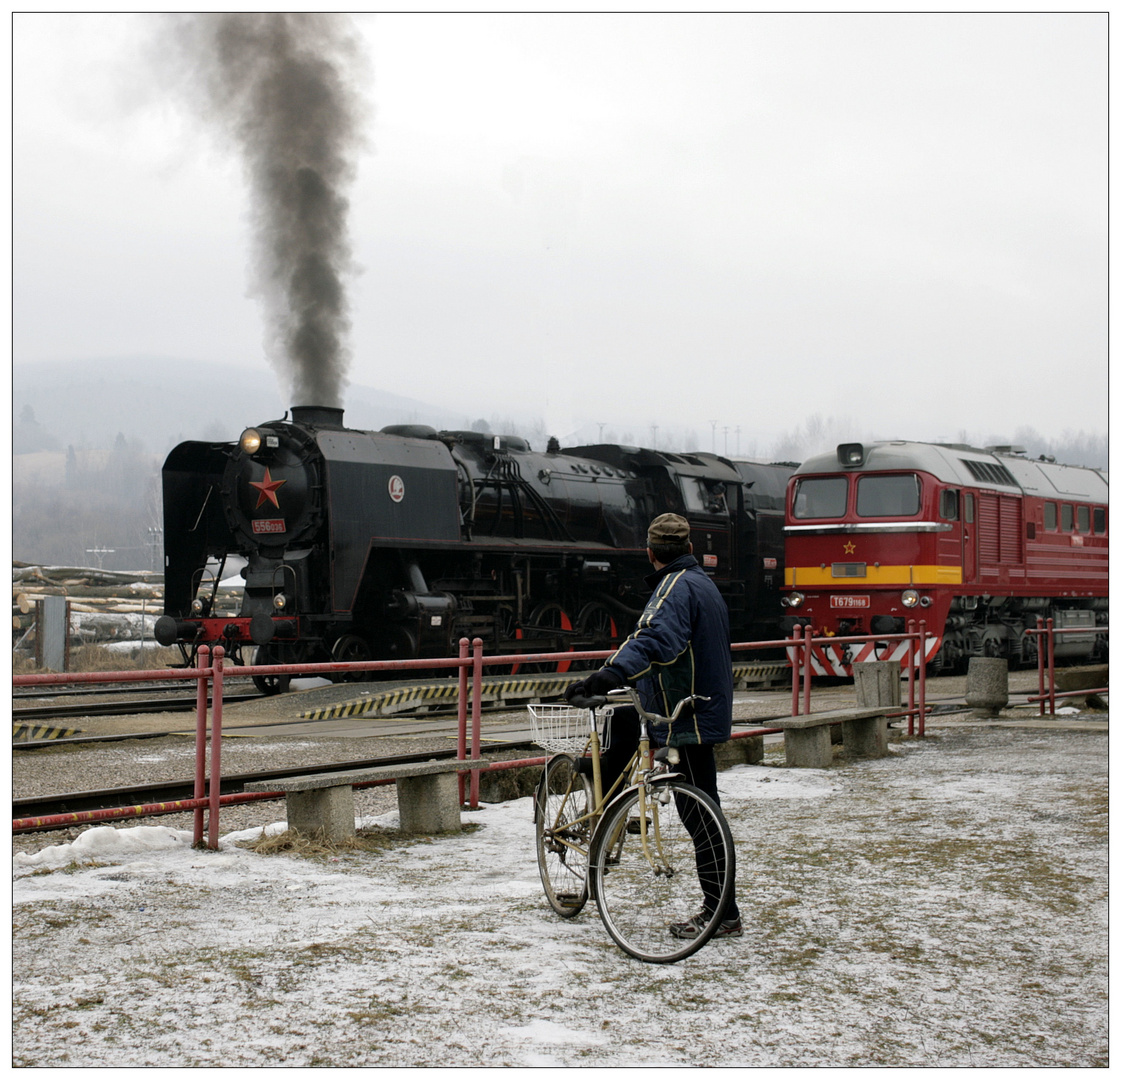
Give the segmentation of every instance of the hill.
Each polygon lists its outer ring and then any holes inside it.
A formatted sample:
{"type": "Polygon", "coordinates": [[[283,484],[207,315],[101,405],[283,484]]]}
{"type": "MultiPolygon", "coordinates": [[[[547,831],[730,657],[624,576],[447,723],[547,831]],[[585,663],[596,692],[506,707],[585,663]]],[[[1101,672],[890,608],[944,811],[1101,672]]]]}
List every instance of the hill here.
{"type": "MultiPolygon", "coordinates": [[[[282,401],[278,380],[270,369],[235,369],[221,364],[161,357],[129,357],[13,365],[14,452],[66,448],[112,448],[118,434],[160,456],[184,439],[234,439],[248,425],[279,417],[292,403],[282,401]]],[[[448,428],[468,428],[472,419],[412,399],[353,384],[346,391],[345,423],[356,428],[377,429],[388,424],[415,422],[448,428]]]]}

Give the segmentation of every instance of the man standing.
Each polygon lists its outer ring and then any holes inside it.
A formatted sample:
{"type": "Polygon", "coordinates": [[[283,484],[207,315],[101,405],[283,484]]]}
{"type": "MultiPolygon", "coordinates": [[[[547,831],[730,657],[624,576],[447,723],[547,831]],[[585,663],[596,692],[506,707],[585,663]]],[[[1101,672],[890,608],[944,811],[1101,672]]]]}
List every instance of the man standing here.
{"type": "MultiPolygon", "coordinates": [[[[634,630],[599,671],[567,688],[566,698],[599,696],[626,683],[637,683],[644,710],[668,717],[681,699],[693,694],[709,699],[689,706],[674,725],[660,724],[651,733],[657,744],[678,748],[681,758],[679,769],[687,780],[719,802],[714,746],[731,738],[732,677],[728,611],[722,596],[692,554],[688,521],[676,514],[662,514],[648,528],[648,556],[655,570],[645,581],[654,590],[634,630]]],[[[602,757],[604,789],[608,790],[630,760],[638,740],[638,716],[631,708],[617,708],[612,718],[611,746],[602,757]]],[[[714,938],[743,936],[733,885],[733,894],[714,938]]],[[[677,937],[693,937],[707,921],[702,914],[670,928],[677,937]]],[[[705,903],[714,909],[718,898],[706,896],[705,903]]],[[[706,857],[698,843],[698,863],[706,857]]]]}

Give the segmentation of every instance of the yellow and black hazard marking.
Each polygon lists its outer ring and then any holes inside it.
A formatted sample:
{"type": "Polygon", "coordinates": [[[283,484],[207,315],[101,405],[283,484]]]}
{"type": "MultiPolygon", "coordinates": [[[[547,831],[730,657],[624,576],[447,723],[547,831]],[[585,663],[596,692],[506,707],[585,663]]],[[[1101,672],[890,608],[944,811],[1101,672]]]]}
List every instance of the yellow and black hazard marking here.
{"type": "MultiPolygon", "coordinates": [[[[364,693],[361,697],[301,712],[300,719],[315,721],[350,718],[387,719],[401,713],[411,713],[455,705],[458,695],[458,682],[444,680],[435,684],[420,684],[364,693]]],[[[544,674],[522,678],[508,677],[486,678],[482,681],[481,700],[483,704],[493,706],[514,706],[562,696],[568,686],[588,672],[564,674],[544,674]]],[[[787,675],[790,667],[784,660],[733,664],[734,686],[739,687],[750,684],[769,685],[771,681],[787,675]]]]}
{"type": "Polygon", "coordinates": [[[759,685],[763,688],[768,688],[774,681],[789,678],[790,666],[787,661],[755,661],[757,662],[739,663],[733,662],[733,684],[735,688],[741,689],[748,685],[759,685]]]}
{"type": "Polygon", "coordinates": [[[29,741],[50,740],[75,736],[81,733],[81,729],[64,728],[51,725],[34,725],[23,723],[13,722],[13,741],[29,741]]]}
{"type": "MultiPolygon", "coordinates": [[[[416,685],[368,693],[357,699],[307,711],[300,714],[301,719],[320,720],[366,717],[370,719],[387,718],[400,713],[456,704],[458,696],[458,683],[445,681],[435,685],[416,685]]],[[[490,705],[512,704],[563,695],[564,689],[577,677],[569,675],[542,675],[530,678],[500,678],[484,679],[481,688],[481,702],[490,705]]]]}

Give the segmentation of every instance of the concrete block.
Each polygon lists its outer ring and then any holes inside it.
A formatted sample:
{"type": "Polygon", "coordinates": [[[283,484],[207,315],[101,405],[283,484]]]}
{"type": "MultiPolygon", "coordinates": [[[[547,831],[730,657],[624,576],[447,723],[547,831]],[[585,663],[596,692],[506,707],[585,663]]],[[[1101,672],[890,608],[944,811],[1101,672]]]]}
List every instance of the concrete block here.
{"type": "Polygon", "coordinates": [[[821,725],[802,729],[787,728],[784,732],[785,765],[792,767],[813,768],[828,768],[832,763],[832,743],[829,725],[821,725]]]}
{"type": "Polygon", "coordinates": [[[763,760],[764,749],[762,736],[751,736],[744,738],[738,738],[714,746],[714,754],[717,770],[723,770],[739,764],[755,764],[763,760]]]}
{"type": "Polygon", "coordinates": [[[901,705],[901,663],[897,661],[873,661],[853,665],[854,685],[858,707],[873,707],[878,706],[897,707],[901,705]]]}
{"type": "Polygon", "coordinates": [[[314,836],[321,830],[324,838],[331,841],[339,841],[351,838],[355,835],[355,812],[353,790],[349,785],[308,791],[289,791],[286,797],[288,828],[305,836],[314,836]]]}
{"type": "Polygon", "coordinates": [[[428,834],[459,831],[461,827],[460,808],[458,792],[458,779],[454,772],[410,777],[402,777],[397,780],[400,827],[403,832],[428,834]]]}
{"type": "Polygon", "coordinates": [[[978,717],[995,717],[1008,704],[1008,661],[1002,658],[972,657],[969,661],[967,680],[966,702],[978,717]]]}
{"type": "Polygon", "coordinates": [[[887,720],[885,716],[842,721],[844,751],[847,757],[856,758],[878,758],[888,756],[887,720]]]}

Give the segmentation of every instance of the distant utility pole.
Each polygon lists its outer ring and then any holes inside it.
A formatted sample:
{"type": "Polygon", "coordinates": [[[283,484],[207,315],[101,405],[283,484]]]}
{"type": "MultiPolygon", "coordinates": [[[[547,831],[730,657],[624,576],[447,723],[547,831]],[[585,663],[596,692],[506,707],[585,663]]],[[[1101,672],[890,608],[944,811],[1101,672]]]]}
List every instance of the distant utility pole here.
{"type": "Polygon", "coordinates": [[[97,556],[97,568],[102,569],[102,555],[110,553],[115,553],[115,549],[108,549],[100,547],[90,549],[85,549],[85,553],[97,556]]]}
{"type": "Polygon", "coordinates": [[[716,451],[716,433],[717,421],[710,421],[711,426],[712,430],[712,444],[711,448],[713,453],[717,452],[716,451]]]}
{"type": "Polygon", "coordinates": [[[598,422],[599,434],[599,441],[602,445],[603,439],[603,431],[605,424],[604,422],[598,422]]]}
{"type": "Polygon", "coordinates": [[[740,435],[741,429],[740,425],[735,426],[736,438],[736,450],[737,458],[741,455],[740,445],[740,435]]]}
{"type": "Polygon", "coordinates": [[[656,424],[651,425],[652,429],[653,437],[653,449],[657,450],[657,439],[658,425],[656,424]]]}

